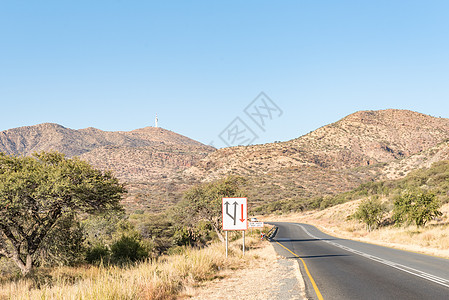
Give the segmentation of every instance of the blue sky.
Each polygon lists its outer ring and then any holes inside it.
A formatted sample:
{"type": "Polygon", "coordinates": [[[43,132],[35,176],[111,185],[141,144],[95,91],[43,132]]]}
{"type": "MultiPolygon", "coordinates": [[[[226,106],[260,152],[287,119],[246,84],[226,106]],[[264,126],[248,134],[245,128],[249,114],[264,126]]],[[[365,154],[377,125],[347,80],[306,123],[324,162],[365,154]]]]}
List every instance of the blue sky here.
{"type": "Polygon", "coordinates": [[[78,129],[92,126],[104,130],[130,130],[154,125],[154,115],[158,113],[160,126],[208,144],[212,141],[217,148],[225,145],[218,135],[238,116],[258,137],[253,143],[283,141],[295,138],[356,111],[392,108],[408,109],[436,116],[449,117],[449,1],[443,1],[206,1],[0,1],[0,95],[1,107],[0,130],[46,122],[54,122],[70,128],[78,129]],[[262,90],[283,112],[267,122],[263,132],[243,111],[262,90]]]}

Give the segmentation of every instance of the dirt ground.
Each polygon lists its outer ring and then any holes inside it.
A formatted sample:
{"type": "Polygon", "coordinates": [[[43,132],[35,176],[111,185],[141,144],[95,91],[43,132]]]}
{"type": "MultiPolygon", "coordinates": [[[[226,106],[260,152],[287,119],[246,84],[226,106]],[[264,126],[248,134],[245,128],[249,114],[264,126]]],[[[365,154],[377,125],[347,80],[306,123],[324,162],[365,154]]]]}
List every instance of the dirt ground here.
{"type": "Polygon", "coordinates": [[[296,260],[291,260],[278,256],[270,243],[266,241],[261,248],[252,250],[248,255],[252,255],[254,257],[244,269],[232,270],[227,270],[220,273],[218,278],[210,282],[206,282],[198,287],[191,287],[187,289],[184,297],[197,300],[208,299],[268,299],[272,300],[279,299],[305,299],[305,289],[298,265],[296,260]]]}

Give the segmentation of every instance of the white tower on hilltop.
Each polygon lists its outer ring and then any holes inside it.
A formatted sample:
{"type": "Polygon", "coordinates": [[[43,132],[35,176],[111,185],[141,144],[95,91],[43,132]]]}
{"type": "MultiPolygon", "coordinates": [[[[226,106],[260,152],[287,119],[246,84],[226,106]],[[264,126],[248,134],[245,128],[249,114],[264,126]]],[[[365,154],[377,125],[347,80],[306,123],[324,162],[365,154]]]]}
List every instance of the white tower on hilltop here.
{"type": "Polygon", "coordinates": [[[155,122],[155,126],[157,129],[158,125],[158,119],[157,114],[156,112],[155,122]]]}

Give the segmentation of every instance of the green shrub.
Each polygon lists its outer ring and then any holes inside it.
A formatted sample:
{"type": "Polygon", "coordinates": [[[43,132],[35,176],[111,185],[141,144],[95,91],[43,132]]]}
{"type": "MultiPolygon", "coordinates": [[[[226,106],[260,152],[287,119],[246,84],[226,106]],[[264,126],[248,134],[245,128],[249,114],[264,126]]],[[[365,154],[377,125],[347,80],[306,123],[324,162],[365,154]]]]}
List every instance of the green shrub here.
{"type": "Polygon", "coordinates": [[[110,258],[110,251],[105,245],[101,244],[98,244],[87,250],[86,257],[86,261],[91,264],[99,264],[103,262],[108,262],[110,258]]]}
{"type": "Polygon", "coordinates": [[[414,223],[418,226],[425,226],[426,223],[434,218],[443,215],[439,210],[441,204],[433,193],[423,191],[418,192],[408,192],[403,194],[396,199],[394,203],[393,216],[394,222],[399,225],[405,223],[414,223]]]}
{"type": "Polygon", "coordinates": [[[133,236],[128,236],[124,235],[111,246],[111,258],[114,263],[121,264],[126,263],[133,262],[144,259],[148,257],[148,250],[143,246],[138,238],[133,236]]]}
{"type": "Polygon", "coordinates": [[[176,231],[173,237],[173,241],[175,245],[180,246],[201,246],[205,245],[205,244],[208,239],[208,234],[210,231],[210,229],[206,227],[203,230],[199,227],[191,227],[183,226],[176,231]]]}
{"type": "Polygon", "coordinates": [[[365,223],[367,226],[368,232],[376,228],[380,225],[385,214],[387,210],[386,206],[376,197],[372,197],[372,198],[365,200],[361,202],[353,216],[353,217],[361,222],[365,223]]]}

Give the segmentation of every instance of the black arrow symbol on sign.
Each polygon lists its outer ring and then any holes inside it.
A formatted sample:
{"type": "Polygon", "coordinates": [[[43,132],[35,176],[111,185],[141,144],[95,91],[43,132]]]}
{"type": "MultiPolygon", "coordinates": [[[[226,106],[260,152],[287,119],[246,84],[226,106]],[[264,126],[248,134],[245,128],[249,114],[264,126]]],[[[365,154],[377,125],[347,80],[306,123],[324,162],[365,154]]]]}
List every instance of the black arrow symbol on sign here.
{"type": "Polygon", "coordinates": [[[234,207],[234,214],[232,215],[229,213],[228,208],[230,204],[227,200],[224,204],[226,207],[226,214],[233,220],[234,224],[235,225],[236,225],[236,221],[237,209],[238,203],[236,202],[233,203],[234,207]]]}

